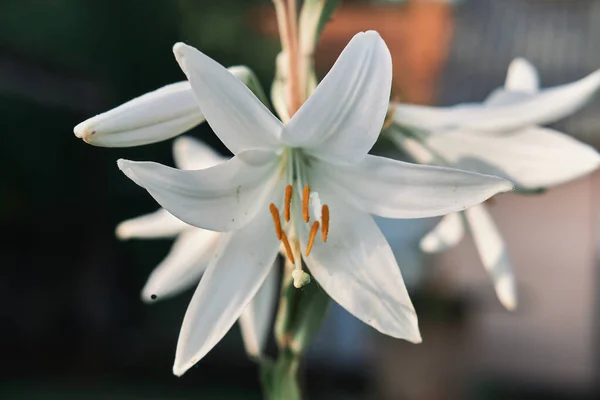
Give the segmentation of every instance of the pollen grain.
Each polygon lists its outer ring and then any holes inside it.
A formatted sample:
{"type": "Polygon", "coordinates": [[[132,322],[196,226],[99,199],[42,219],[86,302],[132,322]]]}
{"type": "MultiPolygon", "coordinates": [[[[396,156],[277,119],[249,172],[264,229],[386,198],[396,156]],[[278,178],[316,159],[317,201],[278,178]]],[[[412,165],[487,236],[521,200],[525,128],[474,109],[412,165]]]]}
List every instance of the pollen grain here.
{"type": "Polygon", "coordinates": [[[269,207],[273,220],[277,239],[282,241],[283,231],[281,225],[279,210],[275,204],[271,203],[269,207]]]}
{"type": "Polygon", "coordinates": [[[306,252],[307,253],[305,253],[307,257],[309,256],[313,246],[316,235],[319,229],[319,225],[320,225],[318,221],[316,221],[312,224],[307,245],[306,252]]]}
{"type": "Polygon", "coordinates": [[[330,217],[328,205],[323,205],[322,208],[322,214],[321,218],[322,224],[321,229],[322,227],[322,241],[326,243],[328,235],[329,229],[329,217],[330,217]]]}

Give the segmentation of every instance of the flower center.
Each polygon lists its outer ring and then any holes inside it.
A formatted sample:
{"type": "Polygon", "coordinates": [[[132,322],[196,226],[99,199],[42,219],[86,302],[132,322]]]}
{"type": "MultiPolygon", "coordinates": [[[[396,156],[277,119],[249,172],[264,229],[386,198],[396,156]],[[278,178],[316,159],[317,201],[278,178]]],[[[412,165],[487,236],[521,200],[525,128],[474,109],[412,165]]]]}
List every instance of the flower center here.
{"type": "Polygon", "coordinates": [[[322,205],[319,196],[317,192],[311,192],[310,186],[306,185],[303,187],[301,201],[302,221],[293,221],[291,217],[292,213],[293,189],[293,185],[288,184],[285,189],[284,195],[283,212],[283,222],[281,212],[273,202],[269,207],[273,220],[276,236],[281,242],[285,250],[286,257],[296,267],[292,274],[294,281],[294,286],[299,288],[309,282],[310,278],[302,269],[302,255],[298,238],[294,233],[294,222],[299,223],[310,224],[310,230],[304,256],[308,257],[312,250],[318,232],[321,231],[321,240],[326,243],[329,230],[329,209],[328,205],[322,205]]]}

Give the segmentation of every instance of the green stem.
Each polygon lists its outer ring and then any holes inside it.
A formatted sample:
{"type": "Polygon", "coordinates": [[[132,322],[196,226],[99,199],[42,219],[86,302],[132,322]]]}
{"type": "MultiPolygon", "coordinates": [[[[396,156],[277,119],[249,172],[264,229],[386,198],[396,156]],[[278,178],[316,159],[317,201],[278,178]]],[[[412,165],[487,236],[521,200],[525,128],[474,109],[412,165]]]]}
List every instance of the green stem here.
{"type": "Polygon", "coordinates": [[[281,399],[298,400],[302,399],[301,387],[298,382],[299,367],[303,355],[321,326],[327,311],[330,299],[314,281],[298,290],[292,285],[291,273],[293,266],[287,261],[282,287],[280,304],[275,326],[275,334],[279,350],[276,362],[266,361],[261,364],[261,379],[266,399],[271,400],[281,399]]]}

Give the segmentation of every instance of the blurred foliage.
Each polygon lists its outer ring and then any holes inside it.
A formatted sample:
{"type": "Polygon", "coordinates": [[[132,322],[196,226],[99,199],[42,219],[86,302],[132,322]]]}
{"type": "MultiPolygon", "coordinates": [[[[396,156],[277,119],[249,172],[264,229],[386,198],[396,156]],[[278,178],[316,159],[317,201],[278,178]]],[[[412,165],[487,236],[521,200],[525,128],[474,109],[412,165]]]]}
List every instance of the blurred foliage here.
{"type": "MultiPolygon", "coordinates": [[[[184,78],[170,50],[175,42],[183,41],[198,47],[223,64],[248,64],[267,88],[278,46],[277,40],[261,38],[254,33],[251,9],[257,2],[241,0],[215,2],[198,0],[97,1],[61,0],[3,0],[0,4],[0,187],[0,219],[3,240],[0,245],[0,317],[6,329],[0,330],[1,369],[4,381],[53,374],[67,380],[86,375],[102,380],[101,376],[159,377],[156,382],[192,382],[200,374],[196,384],[211,388],[210,378],[226,376],[206,372],[225,368],[242,377],[234,389],[259,394],[256,366],[245,358],[237,328],[206,360],[205,365],[178,381],[170,372],[179,327],[191,293],[164,303],[151,306],[143,304],[138,296],[148,274],[168,252],[170,241],[117,242],[113,232],[118,221],[155,210],[156,204],[145,191],[133,184],[116,168],[116,159],[152,160],[172,165],[171,141],[127,150],[91,147],[74,137],[72,130],[77,123],[153,89],[184,78]]],[[[191,132],[225,151],[206,125],[191,132]]],[[[12,386],[2,385],[0,393],[9,393],[12,386]]],[[[27,385],[15,385],[22,392],[27,385]]]]}

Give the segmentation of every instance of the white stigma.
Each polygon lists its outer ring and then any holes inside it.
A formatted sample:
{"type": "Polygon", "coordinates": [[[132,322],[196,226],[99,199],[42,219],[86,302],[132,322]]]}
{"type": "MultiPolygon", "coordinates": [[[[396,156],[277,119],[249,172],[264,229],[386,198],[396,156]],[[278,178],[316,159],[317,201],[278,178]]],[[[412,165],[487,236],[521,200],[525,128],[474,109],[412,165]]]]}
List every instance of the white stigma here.
{"type": "Polygon", "coordinates": [[[293,283],[294,287],[298,289],[308,284],[308,282],[309,284],[311,279],[309,274],[300,269],[294,269],[292,272],[293,283]]]}
{"type": "Polygon", "coordinates": [[[322,204],[319,197],[318,192],[311,192],[309,197],[310,199],[310,207],[311,207],[314,220],[321,221],[322,213],[322,204]]]}

